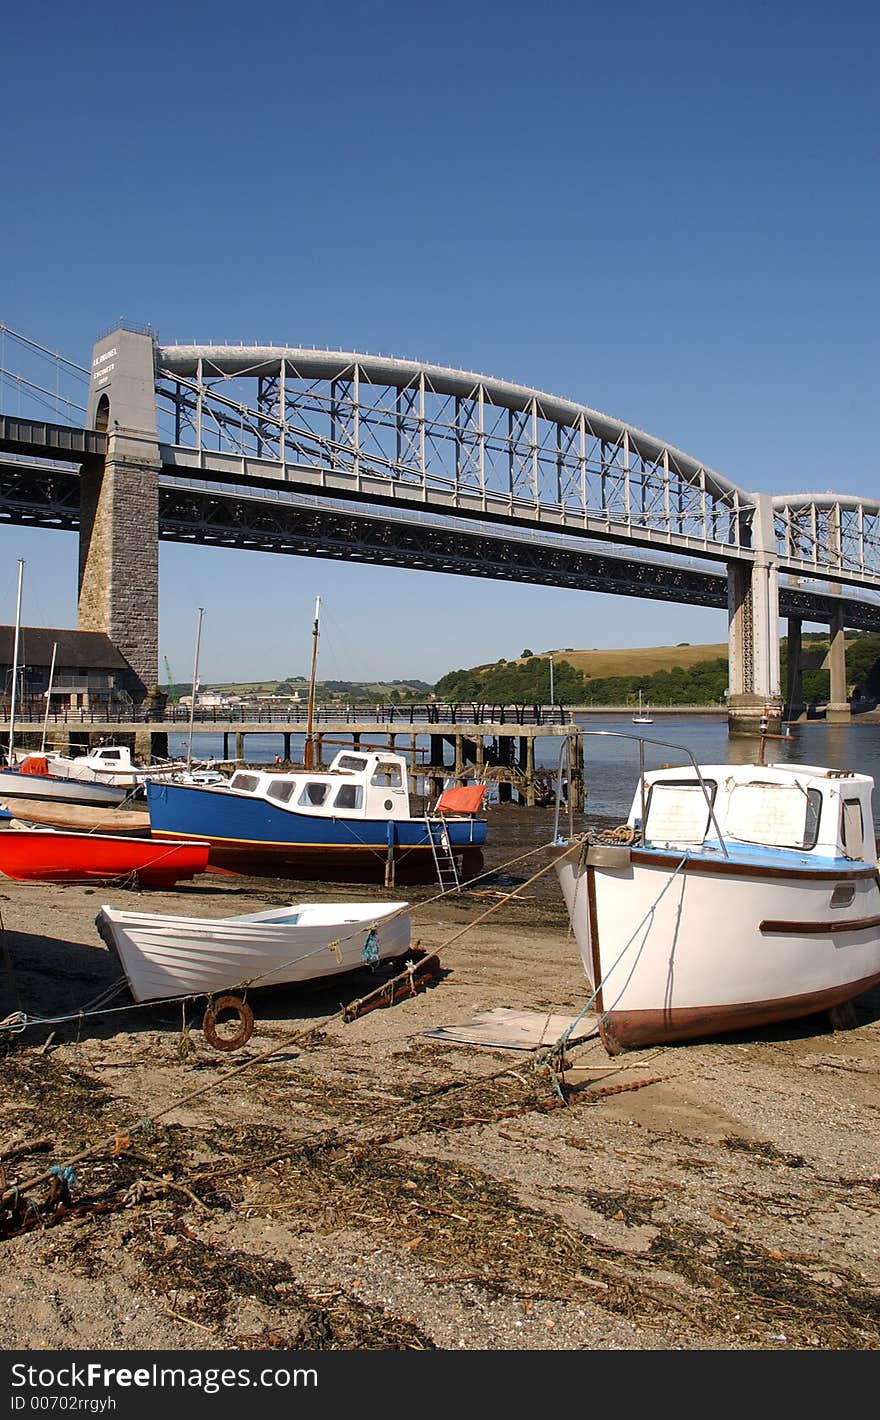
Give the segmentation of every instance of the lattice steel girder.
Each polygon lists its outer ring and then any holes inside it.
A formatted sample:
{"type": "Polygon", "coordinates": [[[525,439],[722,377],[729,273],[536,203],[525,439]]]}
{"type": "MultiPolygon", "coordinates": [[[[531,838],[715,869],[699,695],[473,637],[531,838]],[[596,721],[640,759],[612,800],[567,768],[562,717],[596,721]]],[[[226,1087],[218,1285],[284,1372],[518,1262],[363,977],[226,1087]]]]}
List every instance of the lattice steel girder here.
{"type": "MultiPolygon", "coordinates": [[[[500,494],[459,483],[457,487],[440,490],[375,475],[361,453],[356,478],[348,470],[289,461],[283,466],[252,456],[214,451],[207,453],[169,445],[160,446],[165,471],[178,477],[205,477],[238,485],[249,480],[257,487],[279,486],[309,495],[324,494],[402,509],[431,508],[467,519],[491,520],[503,525],[590,536],[593,540],[627,541],[635,547],[659,548],[723,562],[735,554],[749,561],[754,554],[750,546],[706,542],[706,538],[667,533],[659,536],[633,522],[624,524],[575,512],[563,505],[542,505],[537,513],[532,499],[520,495],[509,484],[500,494]]],[[[288,435],[288,455],[292,453],[293,436],[288,435]]]]}
{"type": "MultiPolygon", "coordinates": [[[[480,512],[500,520],[517,517],[554,526],[579,526],[592,533],[691,550],[700,547],[706,556],[749,555],[753,496],[665,442],[580,404],[482,376],[414,362],[353,354],[258,347],[165,347],[157,350],[157,394],[175,410],[175,440],[188,445],[197,466],[217,470],[224,456],[240,461],[239,474],[255,459],[275,460],[277,479],[309,482],[354,496],[417,497],[424,503],[464,510],[478,502],[480,512]],[[194,403],[202,418],[191,417],[194,403]]],[[[181,446],[172,461],[182,468],[187,462],[181,446]]],[[[274,476],[264,467],[255,476],[274,476]]]]}
{"type": "Polygon", "coordinates": [[[78,529],[80,517],[80,485],[79,472],[67,467],[58,467],[7,460],[0,455],[0,521],[15,524],[62,528],[68,530],[78,529]]]}
{"type": "Polygon", "coordinates": [[[657,565],[586,550],[582,552],[523,540],[414,523],[393,522],[375,515],[303,505],[282,505],[210,491],[172,489],[160,487],[160,523],[163,537],[173,540],[342,560],[587,590],[604,591],[720,607],[726,605],[726,580],[721,577],[680,567],[657,565]]]}
{"type": "Polygon", "coordinates": [[[826,576],[832,580],[857,579],[880,585],[880,504],[875,500],[828,493],[821,495],[780,495],[773,498],[774,530],[781,568],[797,575],[826,576]]]}
{"type": "MultiPolygon", "coordinates": [[[[720,608],[726,606],[726,577],[628,560],[589,550],[553,549],[517,538],[490,537],[483,533],[389,522],[367,509],[361,515],[341,510],[290,508],[232,491],[160,487],[160,537],[169,540],[374,563],[386,565],[646,597],[720,608]]],[[[80,475],[72,469],[0,459],[0,523],[78,530],[80,517],[80,475]]],[[[829,625],[839,600],[812,590],[781,586],[780,615],[829,625]]],[[[846,597],[842,599],[846,627],[880,633],[880,606],[846,597]]]]}

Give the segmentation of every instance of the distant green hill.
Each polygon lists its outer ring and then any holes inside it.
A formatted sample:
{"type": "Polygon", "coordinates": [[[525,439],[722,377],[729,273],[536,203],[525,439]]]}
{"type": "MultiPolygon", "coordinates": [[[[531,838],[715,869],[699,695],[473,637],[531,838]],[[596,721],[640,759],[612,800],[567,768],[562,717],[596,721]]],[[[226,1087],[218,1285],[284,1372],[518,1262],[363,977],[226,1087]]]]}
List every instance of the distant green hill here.
{"type": "MultiPolygon", "coordinates": [[[[722,703],[729,684],[727,644],[695,645],[684,643],[678,646],[592,651],[569,648],[534,655],[529,649],[516,658],[449,672],[434,687],[436,698],[445,702],[548,703],[550,698],[551,656],[554,698],[557,703],[588,705],[624,705],[636,703],[640,690],[644,699],[654,705],[706,705],[722,703]]],[[[880,636],[854,634],[846,640],[847,685],[868,695],[880,695],[880,636]]],[[[809,633],[802,638],[810,647],[810,668],[803,671],[804,699],[822,704],[829,695],[829,674],[823,663],[828,650],[828,634],[809,633]]],[[[786,679],[787,640],[780,644],[783,687],[786,679]]]]}

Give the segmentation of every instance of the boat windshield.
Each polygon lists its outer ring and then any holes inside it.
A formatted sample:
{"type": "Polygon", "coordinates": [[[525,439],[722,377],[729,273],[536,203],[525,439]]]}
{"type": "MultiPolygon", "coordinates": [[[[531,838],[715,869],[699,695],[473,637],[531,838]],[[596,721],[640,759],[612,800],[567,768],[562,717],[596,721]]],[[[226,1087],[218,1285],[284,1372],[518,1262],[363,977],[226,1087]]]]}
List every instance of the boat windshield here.
{"type": "Polygon", "coordinates": [[[740,841],[768,846],[811,849],[817,843],[822,796],[818,789],[805,789],[796,783],[788,784],[752,782],[735,785],[730,796],[727,812],[726,833],[740,841]]]}
{"type": "Polygon", "coordinates": [[[717,786],[714,780],[704,780],[703,785],[693,780],[655,782],[650,788],[647,807],[645,837],[648,842],[702,843],[706,837],[710,820],[710,809],[706,796],[708,792],[710,803],[714,805],[717,786]]]}

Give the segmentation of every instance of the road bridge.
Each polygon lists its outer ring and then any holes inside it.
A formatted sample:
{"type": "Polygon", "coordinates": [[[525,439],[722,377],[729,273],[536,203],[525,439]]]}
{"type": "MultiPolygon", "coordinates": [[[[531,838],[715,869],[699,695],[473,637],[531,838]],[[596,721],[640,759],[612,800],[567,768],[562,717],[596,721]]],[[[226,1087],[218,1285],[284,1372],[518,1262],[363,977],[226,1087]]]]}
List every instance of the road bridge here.
{"type": "Polygon", "coordinates": [[[826,622],[831,630],[831,718],[847,718],[844,629],[880,630],[880,502],[832,493],[775,496],[747,491],[674,446],[584,405],[482,375],[388,357],[283,347],[163,346],[151,332],[119,328],[96,342],[89,371],[80,426],[0,414],[0,517],[13,522],[79,530],[79,626],[105,631],[131,663],[146,690],[158,680],[158,539],[342,559],[728,608],[731,722],[750,727],[767,711],[777,719],[783,711],[779,653],[780,617],[788,617],[789,659],[788,714],[799,711],[798,650],[803,620],[826,622]]]}

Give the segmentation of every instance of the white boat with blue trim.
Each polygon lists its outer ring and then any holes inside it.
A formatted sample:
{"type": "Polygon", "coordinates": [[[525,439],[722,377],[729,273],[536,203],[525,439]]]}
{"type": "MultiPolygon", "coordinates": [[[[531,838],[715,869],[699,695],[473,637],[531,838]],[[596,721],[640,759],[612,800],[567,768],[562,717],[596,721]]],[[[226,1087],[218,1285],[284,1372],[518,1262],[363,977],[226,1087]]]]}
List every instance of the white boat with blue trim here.
{"type": "Polygon", "coordinates": [[[643,770],[626,824],[606,835],[557,836],[556,868],[599,1017],[599,1033],[609,1053],[752,1028],[832,1010],[880,984],[880,890],[872,811],[873,780],[864,774],[797,764],[720,764],[696,766],[643,770]]]}

